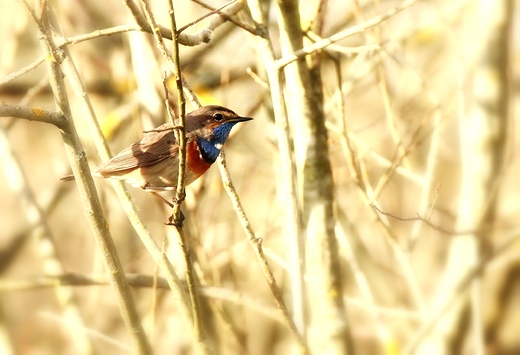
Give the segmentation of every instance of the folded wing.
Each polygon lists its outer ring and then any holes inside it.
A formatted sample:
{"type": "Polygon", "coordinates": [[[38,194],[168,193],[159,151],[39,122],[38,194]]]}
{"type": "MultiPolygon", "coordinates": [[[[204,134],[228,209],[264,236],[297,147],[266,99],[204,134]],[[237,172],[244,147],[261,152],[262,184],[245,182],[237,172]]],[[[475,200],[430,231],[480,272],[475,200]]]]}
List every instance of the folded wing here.
{"type": "Polygon", "coordinates": [[[113,175],[119,175],[127,173],[139,168],[151,166],[156,164],[172,156],[177,154],[179,148],[177,143],[170,122],[157,127],[153,132],[146,133],[142,139],[123,150],[117,155],[100,167],[96,172],[103,177],[109,177],[113,175]]]}

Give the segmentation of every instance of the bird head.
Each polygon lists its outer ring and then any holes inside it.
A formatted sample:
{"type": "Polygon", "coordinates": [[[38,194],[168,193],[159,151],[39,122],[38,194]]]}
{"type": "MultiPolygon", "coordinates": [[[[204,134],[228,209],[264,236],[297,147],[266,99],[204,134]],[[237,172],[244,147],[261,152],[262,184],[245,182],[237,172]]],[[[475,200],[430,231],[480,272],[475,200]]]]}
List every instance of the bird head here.
{"type": "Polygon", "coordinates": [[[215,129],[221,126],[229,127],[229,132],[235,123],[252,120],[250,117],[242,117],[238,115],[233,111],[225,107],[214,105],[209,105],[200,108],[189,113],[186,118],[186,131],[188,132],[198,131],[198,135],[206,136],[212,132],[215,129]]]}
{"type": "Polygon", "coordinates": [[[214,105],[209,105],[198,109],[189,113],[186,118],[186,130],[189,134],[193,133],[197,138],[201,153],[205,160],[211,163],[215,161],[222,147],[229,135],[234,125],[240,122],[252,120],[252,118],[239,116],[233,111],[225,107],[214,105]]]}

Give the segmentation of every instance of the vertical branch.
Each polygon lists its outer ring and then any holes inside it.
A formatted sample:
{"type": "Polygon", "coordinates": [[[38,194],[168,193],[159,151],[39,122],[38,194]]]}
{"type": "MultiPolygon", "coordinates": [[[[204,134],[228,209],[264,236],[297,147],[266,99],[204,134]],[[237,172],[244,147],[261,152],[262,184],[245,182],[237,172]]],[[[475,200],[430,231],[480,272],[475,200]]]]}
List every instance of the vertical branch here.
{"type": "Polygon", "coordinates": [[[170,0],[168,3],[170,18],[170,23],[172,27],[173,49],[173,58],[168,51],[161,34],[160,29],[155,20],[147,0],[141,0],[146,18],[150,25],[159,48],[166,60],[175,77],[179,106],[179,124],[177,127],[171,115],[171,111],[167,100],[167,109],[172,125],[175,129],[176,137],[179,144],[179,168],[175,199],[173,206],[171,221],[176,228],[186,267],[186,276],[191,303],[192,311],[193,329],[199,349],[202,353],[208,353],[209,349],[205,341],[202,323],[201,311],[198,298],[198,294],[195,285],[195,276],[189,248],[187,244],[182,225],[182,219],[180,207],[184,198],[184,193],[186,162],[186,143],[185,120],[185,99],[183,93],[183,84],[180,66],[178,39],[178,32],[176,28],[175,15],[173,5],[170,0]]]}
{"type": "MultiPolygon", "coordinates": [[[[172,33],[172,55],[173,65],[178,102],[179,112],[179,129],[176,131],[179,144],[179,170],[177,187],[175,196],[176,203],[174,204],[173,211],[174,220],[180,220],[180,203],[184,197],[186,161],[186,134],[185,127],[186,101],[183,94],[183,86],[182,75],[180,65],[178,35],[175,17],[175,13],[172,1],[168,1],[168,8],[170,16],[170,21],[172,33]]],[[[173,119],[171,124],[174,125],[173,119]]]]}
{"type": "Polygon", "coordinates": [[[290,276],[292,285],[293,307],[295,322],[306,344],[306,326],[304,321],[305,307],[304,289],[303,244],[303,237],[301,227],[301,214],[297,198],[296,173],[288,117],[285,105],[282,82],[282,72],[276,65],[273,47],[268,36],[267,19],[258,0],[249,0],[248,5],[253,18],[265,35],[261,37],[254,37],[256,50],[260,59],[266,69],[275,119],[277,140],[280,152],[281,168],[283,177],[281,194],[282,203],[286,208],[286,219],[284,225],[288,247],[291,266],[290,276]]]}
{"type": "MultiPolygon", "coordinates": [[[[176,131],[179,144],[179,160],[178,179],[172,215],[174,221],[181,221],[181,212],[180,207],[184,198],[186,163],[186,132],[185,128],[186,102],[183,92],[183,80],[180,66],[179,43],[177,27],[175,17],[175,13],[172,0],[168,1],[168,9],[170,17],[170,23],[172,34],[172,56],[174,73],[177,93],[179,112],[179,129],[176,131]]],[[[194,329],[198,342],[203,343],[205,338],[200,305],[195,283],[195,274],[191,257],[191,252],[181,225],[176,225],[186,265],[186,277],[193,311],[194,329]]],[[[168,110],[169,115],[172,113],[168,110]]],[[[172,125],[174,124],[172,119],[172,125]]]]}
{"type": "Polygon", "coordinates": [[[108,228],[88,165],[85,154],[74,125],[60,65],[64,58],[64,53],[57,48],[53,41],[49,20],[49,15],[46,2],[43,2],[41,23],[26,3],[38,26],[41,34],[40,42],[43,50],[47,55],[46,63],[48,68],[51,86],[58,111],[62,112],[66,119],[61,131],[62,136],[73,172],[76,177],[77,184],[87,216],[90,225],[104,262],[105,267],[117,294],[121,313],[130,335],[134,341],[137,352],[141,354],[152,354],[152,348],[144,332],[130,288],[126,280],[123,269],[118,257],[116,249],[108,228]]]}
{"type": "MultiPolygon", "coordinates": [[[[299,186],[302,190],[303,210],[303,223],[306,233],[305,257],[308,289],[312,294],[312,301],[310,325],[317,332],[309,336],[311,350],[317,353],[346,354],[353,352],[343,298],[341,275],[337,241],[334,228],[332,171],[329,158],[328,139],[323,108],[323,95],[318,57],[312,57],[312,64],[308,65],[306,58],[302,57],[284,68],[288,100],[287,105],[292,115],[292,127],[294,131],[294,148],[298,172],[299,186]]],[[[286,56],[303,48],[303,32],[301,27],[298,0],[279,0],[279,4],[282,51],[286,56]]]]}

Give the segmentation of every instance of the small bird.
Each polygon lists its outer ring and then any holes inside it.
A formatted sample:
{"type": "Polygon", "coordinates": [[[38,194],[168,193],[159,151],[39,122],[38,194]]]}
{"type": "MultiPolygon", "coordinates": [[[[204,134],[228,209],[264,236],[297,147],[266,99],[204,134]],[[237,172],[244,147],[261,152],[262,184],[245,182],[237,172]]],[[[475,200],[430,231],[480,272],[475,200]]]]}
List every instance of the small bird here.
{"type": "MultiPolygon", "coordinates": [[[[166,123],[147,133],[142,139],[123,150],[92,173],[93,176],[122,180],[131,185],[152,192],[156,190],[175,190],[177,185],[179,160],[179,146],[176,140],[171,123],[166,123]]],[[[185,122],[186,138],[186,162],[185,185],[189,185],[205,173],[216,160],[222,147],[229,135],[232,128],[236,123],[253,120],[249,117],[241,117],[231,110],[222,106],[210,105],[198,109],[187,114],[185,122]]],[[[74,176],[70,175],[60,179],[64,181],[74,180],[74,176]]]]}

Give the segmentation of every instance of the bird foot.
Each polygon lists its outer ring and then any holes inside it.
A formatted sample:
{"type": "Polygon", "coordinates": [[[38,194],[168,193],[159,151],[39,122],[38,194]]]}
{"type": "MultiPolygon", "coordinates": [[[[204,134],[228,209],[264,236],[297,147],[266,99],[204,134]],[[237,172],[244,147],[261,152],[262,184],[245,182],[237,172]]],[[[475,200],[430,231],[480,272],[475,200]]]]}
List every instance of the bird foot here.
{"type": "Polygon", "coordinates": [[[168,222],[164,224],[167,225],[174,226],[180,228],[184,227],[183,226],[183,223],[185,219],[185,217],[181,210],[180,212],[179,219],[176,219],[174,215],[173,214],[168,218],[168,222]]]}
{"type": "Polygon", "coordinates": [[[184,189],[178,198],[177,199],[175,195],[172,200],[172,201],[175,205],[176,202],[177,204],[180,203],[184,202],[184,201],[186,197],[186,194],[184,189]]]}

